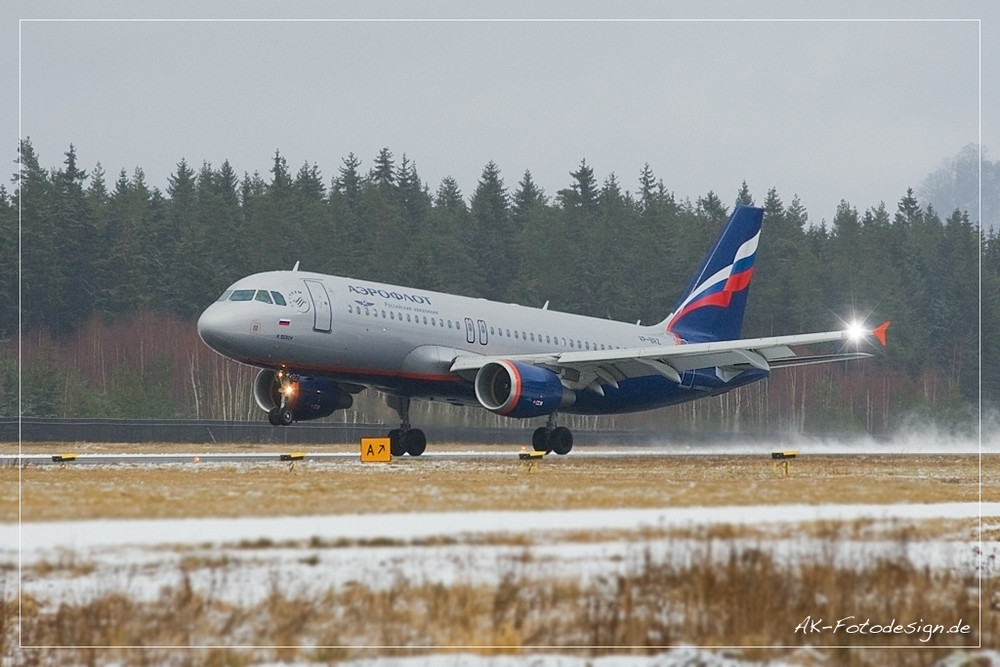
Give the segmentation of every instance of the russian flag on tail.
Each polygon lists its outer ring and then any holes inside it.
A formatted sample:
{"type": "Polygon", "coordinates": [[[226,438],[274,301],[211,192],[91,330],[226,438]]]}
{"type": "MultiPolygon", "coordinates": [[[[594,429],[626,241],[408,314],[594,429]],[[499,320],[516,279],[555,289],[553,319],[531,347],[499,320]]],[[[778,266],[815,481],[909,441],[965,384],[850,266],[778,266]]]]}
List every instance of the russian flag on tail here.
{"type": "Polygon", "coordinates": [[[751,282],[763,215],[763,209],[749,206],[738,206],[723,228],[715,243],[693,276],[672,314],[662,323],[666,331],[686,341],[695,342],[739,339],[749,286],[751,282]]]}

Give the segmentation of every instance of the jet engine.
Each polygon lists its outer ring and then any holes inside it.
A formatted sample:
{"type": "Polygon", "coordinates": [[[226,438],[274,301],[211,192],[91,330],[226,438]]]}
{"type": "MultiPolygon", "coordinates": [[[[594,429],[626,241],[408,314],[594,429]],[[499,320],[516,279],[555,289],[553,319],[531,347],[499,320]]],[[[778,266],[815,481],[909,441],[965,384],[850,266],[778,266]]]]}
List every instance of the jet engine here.
{"type": "Polygon", "coordinates": [[[352,396],[335,382],[327,379],[291,375],[281,371],[263,370],[255,377],[253,391],[255,400],[259,407],[267,412],[271,423],[275,425],[287,425],[295,421],[304,421],[330,416],[335,410],[349,408],[354,402],[352,396]]]}
{"type": "Polygon", "coordinates": [[[548,369],[515,361],[501,360],[488,363],[479,370],[475,379],[475,393],[481,405],[492,412],[511,417],[526,418],[550,414],[575,403],[575,394],[565,389],[556,373],[548,369]]]}

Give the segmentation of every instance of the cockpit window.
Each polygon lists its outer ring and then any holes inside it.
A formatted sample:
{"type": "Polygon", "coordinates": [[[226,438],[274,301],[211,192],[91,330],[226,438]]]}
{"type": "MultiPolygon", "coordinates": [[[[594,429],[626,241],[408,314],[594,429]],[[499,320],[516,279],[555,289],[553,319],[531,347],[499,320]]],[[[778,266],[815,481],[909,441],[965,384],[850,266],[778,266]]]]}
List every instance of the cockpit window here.
{"type": "Polygon", "coordinates": [[[255,294],[255,290],[234,290],[228,300],[237,302],[242,301],[249,301],[253,300],[255,294]]]}
{"type": "Polygon", "coordinates": [[[270,304],[275,304],[286,307],[287,303],[284,297],[280,292],[265,290],[243,290],[227,290],[219,297],[218,301],[227,301],[244,302],[255,301],[270,304]]]}

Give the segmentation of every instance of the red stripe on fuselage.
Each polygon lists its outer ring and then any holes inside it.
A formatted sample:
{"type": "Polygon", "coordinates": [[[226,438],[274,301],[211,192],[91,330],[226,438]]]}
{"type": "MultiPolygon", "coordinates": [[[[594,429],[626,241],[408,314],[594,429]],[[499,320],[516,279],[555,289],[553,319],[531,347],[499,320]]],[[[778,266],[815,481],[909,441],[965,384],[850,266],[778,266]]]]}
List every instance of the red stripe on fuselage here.
{"type": "Polygon", "coordinates": [[[325,376],[372,376],[434,382],[461,382],[462,378],[455,374],[444,374],[418,373],[380,369],[319,366],[305,365],[277,366],[271,361],[248,359],[242,362],[257,367],[278,370],[285,368],[298,373],[313,373],[325,376]]]}

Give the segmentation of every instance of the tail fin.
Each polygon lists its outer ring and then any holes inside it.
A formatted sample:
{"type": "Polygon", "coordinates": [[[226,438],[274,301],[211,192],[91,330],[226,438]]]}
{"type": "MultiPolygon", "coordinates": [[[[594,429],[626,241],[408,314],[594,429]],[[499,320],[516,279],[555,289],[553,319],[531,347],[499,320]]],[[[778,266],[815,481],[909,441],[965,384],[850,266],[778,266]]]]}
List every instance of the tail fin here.
{"type": "Polygon", "coordinates": [[[659,325],[666,331],[684,340],[695,342],[739,339],[749,287],[752,275],[764,209],[742,205],[735,209],[713,246],[695,273],[671,315],[659,325]]]}

